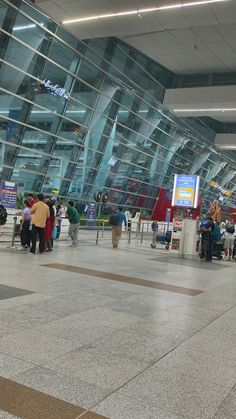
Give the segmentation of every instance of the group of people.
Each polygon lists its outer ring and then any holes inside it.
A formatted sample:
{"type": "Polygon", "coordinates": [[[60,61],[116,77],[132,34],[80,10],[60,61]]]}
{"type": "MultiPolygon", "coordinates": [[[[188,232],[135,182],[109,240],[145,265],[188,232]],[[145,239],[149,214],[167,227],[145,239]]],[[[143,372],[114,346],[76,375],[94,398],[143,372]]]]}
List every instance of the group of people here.
{"type": "Polygon", "coordinates": [[[236,236],[235,226],[232,220],[225,223],[219,223],[213,220],[211,216],[208,216],[203,218],[200,224],[201,244],[200,259],[208,262],[212,261],[214,247],[216,243],[223,239],[223,247],[224,253],[223,260],[231,261],[234,255],[233,253],[234,249],[234,244],[236,236]]]}
{"type": "Polygon", "coordinates": [[[34,198],[33,194],[28,194],[27,198],[24,202],[24,208],[21,214],[20,233],[22,249],[30,248],[30,254],[35,254],[36,249],[37,238],[39,242],[39,253],[50,252],[53,250],[53,239],[59,239],[61,231],[61,225],[63,217],[68,218],[70,223],[69,230],[69,235],[72,241],[72,247],[78,247],[78,237],[80,218],[79,214],[74,206],[74,201],[69,201],[67,210],[64,216],[64,210],[60,203],[55,204],[55,203],[49,196],[43,197],[45,196],[41,193],[37,195],[37,199],[34,198]]]}

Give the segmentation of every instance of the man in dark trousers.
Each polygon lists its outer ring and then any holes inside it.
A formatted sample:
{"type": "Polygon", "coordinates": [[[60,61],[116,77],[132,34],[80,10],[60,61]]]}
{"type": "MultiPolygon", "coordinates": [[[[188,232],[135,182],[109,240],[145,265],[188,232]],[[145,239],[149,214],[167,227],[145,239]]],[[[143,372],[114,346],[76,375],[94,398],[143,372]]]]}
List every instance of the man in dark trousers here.
{"type": "Polygon", "coordinates": [[[46,224],[47,218],[51,217],[50,216],[49,206],[44,203],[44,195],[40,193],[40,194],[37,195],[38,202],[34,204],[32,208],[30,210],[32,217],[32,245],[30,250],[30,254],[35,254],[36,248],[37,234],[39,238],[39,252],[42,253],[45,251],[45,247],[44,232],[46,224]]]}
{"type": "Polygon", "coordinates": [[[215,225],[212,218],[213,217],[207,216],[205,221],[201,224],[200,231],[201,229],[202,242],[202,246],[201,259],[205,259],[208,263],[212,261],[213,251],[214,236],[213,236],[215,225]]]}

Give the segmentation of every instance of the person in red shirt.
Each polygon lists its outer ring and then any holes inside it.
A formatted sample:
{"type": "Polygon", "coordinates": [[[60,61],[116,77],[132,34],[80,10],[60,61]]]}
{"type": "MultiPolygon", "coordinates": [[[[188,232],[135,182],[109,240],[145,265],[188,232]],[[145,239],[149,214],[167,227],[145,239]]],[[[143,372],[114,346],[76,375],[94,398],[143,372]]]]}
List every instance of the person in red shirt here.
{"type": "Polygon", "coordinates": [[[37,202],[34,198],[33,194],[29,193],[27,199],[28,203],[29,201],[30,207],[31,209],[36,202],[37,202]]]}

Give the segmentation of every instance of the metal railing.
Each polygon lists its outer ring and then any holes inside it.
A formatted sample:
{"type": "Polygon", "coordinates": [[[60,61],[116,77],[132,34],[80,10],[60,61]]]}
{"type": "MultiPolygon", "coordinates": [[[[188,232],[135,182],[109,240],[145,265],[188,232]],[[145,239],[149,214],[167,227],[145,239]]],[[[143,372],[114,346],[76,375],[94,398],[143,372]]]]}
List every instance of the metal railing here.
{"type": "MultiPolygon", "coordinates": [[[[157,222],[158,228],[155,230],[152,229],[152,221],[148,220],[140,220],[139,222],[133,221],[128,223],[128,228],[122,232],[121,242],[126,242],[130,245],[131,243],[140,244],[148,244],[153,248],[157,247],[157,244],[168,245],[166,238],[168,232],[172,231],[172,223],[162,222],[157,222]]],[[[80,225],[80,233],[82,236],[84,231],[92,233],[88,236],[86,233],[85,241],[87,237],[89,242],[95,242],[96,245],[103,243],[107,240],[111,241],[111,234],[112,226],[110,225],[108,220],[102,219],[98,220],[94,219],[94,220],[84,218],[80,221],[90,222],[91,226],[85,225],[80,225]]],[[[8,221],[2,230],[3,235],[1,237],[0,241],[9,243],[8,248],[16,249],[16,243],[19,243],[20,237],[18,239],[20,216],[18,215],[10,214],[8,221]]],[[[61,227],[61,240],[68,240],[68,229],[69,223],[67,219],[63,219],[61,227]]]]}

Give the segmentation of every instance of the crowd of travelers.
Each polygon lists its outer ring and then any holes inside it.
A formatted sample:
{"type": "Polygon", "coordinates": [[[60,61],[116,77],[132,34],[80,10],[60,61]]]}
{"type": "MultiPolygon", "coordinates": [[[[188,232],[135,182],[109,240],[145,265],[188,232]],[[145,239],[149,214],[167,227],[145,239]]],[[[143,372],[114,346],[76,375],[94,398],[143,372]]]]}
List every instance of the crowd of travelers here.
{"type": "Polygon", "coordinates": [[[79,230],[80,216],[77,210],[74,206],[74,202],[69,200],[67,211],[65,212],[60,202],[57,202],[49,196],[44,196],[42,193],[38,194],[36,200],[32,194],[28,194],[27,198],[24,202],[24,209],[16,215],[21,215],[20,230],[21,245],[23,250],[29,249],[29,254],[34,255],[36,252],[36,247],[37,239],[39,242],[39,253],[52,252],[54,240],[60,239],[62,219],[67,217],[69,221],[69,236],[72,241],[72,247],[78,247],[78,234],[79,230]]]}
{"type": "MultiPolygon", "coordinates": [[[[58,240],[60,238],[62,222],[63,218],[67,218],[69,222],[69,229],[68,234],[72,242],[71,247],[76,248],[79,244],[78,240],[80,220],[80,215],[75,206],[74,201],[69,200],[66,211],[62,206],[61,202],[57,201],[49,196],[45,196],[40,192],[35,199],[33,194],[29,193],[24,203],[24,209],[16,215],[21,215],[20,230],[21,245],[23,250],[28,250],[31,255],[35,254],[37,241],[39,242],[39,253],[52,252],[54,240],[58,240]]],[[[206,216],[201,219],[199,223],[200,227],[200,251],[199,256],[202,261],[211,262],[213,256],[226,261],[236,260],[236,229],[232,219],[221,223],[214,221],[211,216],[206,216]]],[[[128,231],[131,227],[127,221],[126,216],[121,207],[117,211],[110,216],[109,223],[112,228],[112,244],[113,248],[118,248],[119,242],[121,237],[123,226],[128,231]]],[[[153,232],[157,234],[158,226],[157,221],[151,224],[153,232]]],[[[153,238],[152,247],[156,247],[156,234],[153,234],[153,238]]]]}
{"type": "Polygon", "coordinates": [[[200,223],[201,246],[200,255],[200,259],[208,262],[212,262],[213,255],[220,259],[227,261],[233,260],[235,256],[236,231],[235,226],[232,220],[228,220],[224,222],[220,223],[213,220],[211,216],[203,217],[200,223]]]}

